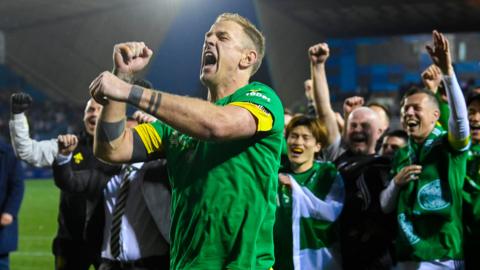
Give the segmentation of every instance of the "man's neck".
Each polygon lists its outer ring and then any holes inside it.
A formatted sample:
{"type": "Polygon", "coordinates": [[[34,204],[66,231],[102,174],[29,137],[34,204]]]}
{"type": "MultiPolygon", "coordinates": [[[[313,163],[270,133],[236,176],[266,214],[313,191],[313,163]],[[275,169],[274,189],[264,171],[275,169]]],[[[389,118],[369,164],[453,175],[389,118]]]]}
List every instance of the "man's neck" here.
{"type": "Polygon", "coordinates": [[[431,131],[430,132],[427,136],[423,137],[412,137],[413,140],[416,144],[421,145],[424,143],[428,136],[429,135],[430,135],[431,131]]]}

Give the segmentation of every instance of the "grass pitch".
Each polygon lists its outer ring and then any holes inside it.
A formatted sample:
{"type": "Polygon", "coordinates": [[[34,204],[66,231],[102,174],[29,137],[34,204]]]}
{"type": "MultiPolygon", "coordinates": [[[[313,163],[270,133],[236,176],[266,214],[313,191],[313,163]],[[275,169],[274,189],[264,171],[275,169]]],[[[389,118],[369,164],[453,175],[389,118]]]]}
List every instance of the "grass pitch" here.
{"type": "Polygon", "coordinates": [[[11,261],[10,266],[11,270],[43,270],[54,269],[54,258],[51,251],[52,240],[56,233],[57,227],[57,218],[59,198],[59,191],[55,186],[51,179],[45,180],[29,180],[25,181],[25,192],[19,216],[19,250],[10,254],[11,261]]]}

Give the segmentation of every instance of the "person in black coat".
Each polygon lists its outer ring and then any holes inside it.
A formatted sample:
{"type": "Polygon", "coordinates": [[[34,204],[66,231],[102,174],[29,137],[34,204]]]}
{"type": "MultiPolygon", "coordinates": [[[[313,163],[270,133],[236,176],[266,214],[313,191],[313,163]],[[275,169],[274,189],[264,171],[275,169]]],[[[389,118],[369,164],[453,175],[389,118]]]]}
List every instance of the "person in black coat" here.
{"type": "Polygon", "coordinates": [[[1,141],[0,142],[0,270],[9,270],[9,253],[17,249],[18,239],[18,214],[23,196],[24,192],[24,184],[19,161],[16,158],[12,148],[8,145],[1,141]]]}

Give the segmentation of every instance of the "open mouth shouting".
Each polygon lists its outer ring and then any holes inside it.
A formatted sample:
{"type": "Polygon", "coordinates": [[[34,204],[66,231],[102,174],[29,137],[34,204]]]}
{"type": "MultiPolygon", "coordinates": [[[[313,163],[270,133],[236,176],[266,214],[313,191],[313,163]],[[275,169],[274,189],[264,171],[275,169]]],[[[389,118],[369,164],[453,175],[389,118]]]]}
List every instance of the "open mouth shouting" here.
{"type": "Polygon", "coordinates": [[[215,71],[217,67],[217,61],[218,63],[217,57],[214,52],[210,50],[206,50],[203,55],[202,70],[205,73],[213,71],[215,71]]]}
{"type": "Polygon", "coordinates": [[[350,141],[353,143],[366,143],[367,141],[367,135],[365,133],[355,132],[356,133],[352,133],[350,137],[350,141]]]}

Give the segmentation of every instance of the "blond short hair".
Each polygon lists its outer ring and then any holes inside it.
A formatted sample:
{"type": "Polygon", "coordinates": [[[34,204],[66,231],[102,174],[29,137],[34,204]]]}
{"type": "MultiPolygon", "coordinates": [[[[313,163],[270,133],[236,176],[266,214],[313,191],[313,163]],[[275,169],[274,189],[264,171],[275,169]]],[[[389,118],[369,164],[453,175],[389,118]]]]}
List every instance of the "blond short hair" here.
{"type": "Polygon", "coordinates": [[[216,22],[223,21],[232,21],[240,25],[245,33],[250,39],[253,43],[255,51],[257,52],[257,60],[254,64],[252,68],[252,75],[257,72],[262,62],[265,52],[265,39],[264,35],[260,32],[254,24],[246,18],[236,13],[223,13],[217,17],[216,22]]]}

